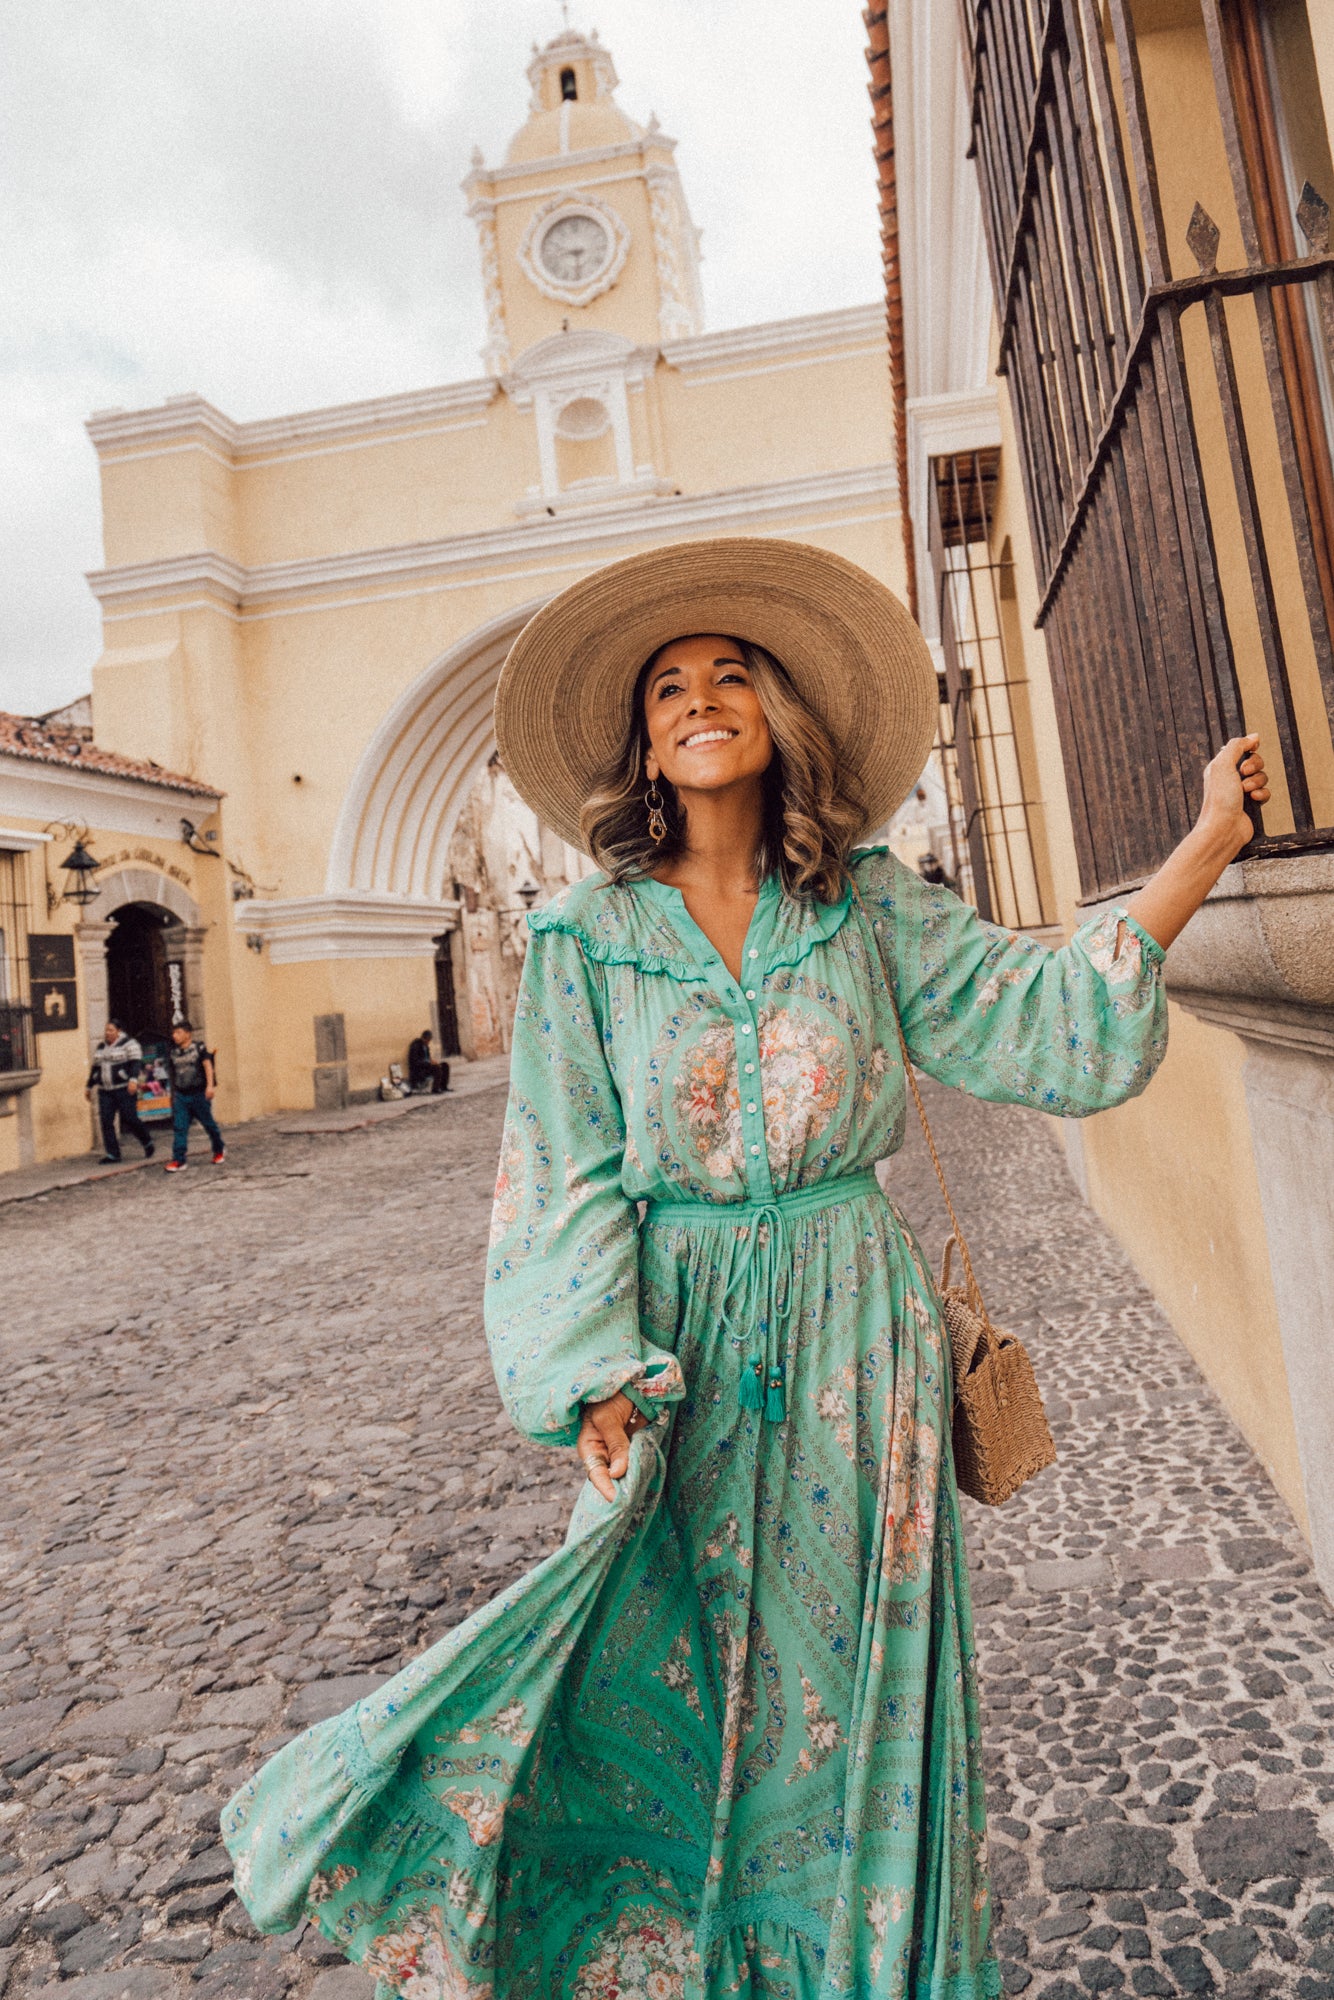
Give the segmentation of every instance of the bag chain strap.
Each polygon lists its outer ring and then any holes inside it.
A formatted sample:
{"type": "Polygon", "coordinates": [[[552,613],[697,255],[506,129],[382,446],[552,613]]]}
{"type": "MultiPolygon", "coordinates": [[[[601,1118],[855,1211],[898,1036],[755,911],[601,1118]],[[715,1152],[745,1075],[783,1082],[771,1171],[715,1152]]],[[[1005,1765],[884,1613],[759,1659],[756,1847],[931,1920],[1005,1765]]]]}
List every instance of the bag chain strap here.
{"type": "MultiPolygon", "coordinates": [[[[942,1166],[921,1096],[899,1014],[891,978],[886,967],[886,991],[898,1039],[904,1072],[922,1128],[931,1160],[941,1191],[964,1268],[970,1301],[990,1330],[991,1324],[974,1271],[965,1235],[954,1208],[942,1166]]],[[[852,892],[874,937],[874,925],[855,880],[849,875],[852,892]]],[[[948,1279],[950,1246],[947,1244],[940,1287],[945,1288],[948,1279]]]]}

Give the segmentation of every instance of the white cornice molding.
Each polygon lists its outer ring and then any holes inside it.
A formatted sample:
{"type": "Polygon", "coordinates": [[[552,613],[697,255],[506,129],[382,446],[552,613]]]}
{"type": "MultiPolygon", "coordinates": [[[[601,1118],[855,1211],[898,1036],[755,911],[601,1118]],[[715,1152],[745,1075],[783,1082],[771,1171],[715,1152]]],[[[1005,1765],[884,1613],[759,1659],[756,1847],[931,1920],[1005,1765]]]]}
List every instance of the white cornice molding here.
{"type": "Polygon", "coordinates": [[[166,787],[110,773],[0,754],[0,816],[48,823],[57,820],[88,825],[96,830],[145,837],[179,846],[181,818],[198,823],[215,811],[217,797],[166,787]]]}
{"type": "Polygon", "coordinates": [[[929,545],[930,517],[930,467],[932,459],[1001,445],[1002,437],[998,387],[993,383],[987,387],[909,399],[906,405],[910,513],[913,521],[920,618],[923,631],[934,646],[939,637],[939,613],[929,545]]]}
{"type": "Polygon", "coordinates": [[[237,931],[263,938],[274,965],[341,959],[433,958],[438,936],[459,926],[458,902],[407,898],[384,893],[350,891],[306,897],[244,901],[232,906],[237,931]]]}
{"type": "Polygon", "coordinates": [[[199,395],[180,396],[150,410],[99,412],[89,419],[86,427],[100,458],[117,458],[191,444],[215,451],[241,466],[254,462],[257,455],[282,456],[314,443],[389,438],[398,432],[460,427],[479,420],[498,392],[495,381],[489,377],[248,423],[235,423],[199,395]]]}
{"type": "Polygon", "coordinates": [[[760,362],[810,356],[886,344],[884,307],[876,304],[717,331],[663,344],[663,359],[683,376],[689,377],[760,362]]]}
{"type": "Polygon", "coordinates": [[[107,615],[173,610],[210,592],[216,608],[255,617],[300,598],[349,588],[447,580],[465,571],[580,553],[594,545],[713,532],[765,531],[765,523],[796,525],[812,510],[894,500],[896,493],[894,467],[884,463],[690,496],[654,496],[591,507],[577,518],[542,521],[433,541],[245,569],[213,553],[91,572],[87,582],[107,615]]]}
{"type": "MultiPolygon", "coordinates": [[[[249,469],[317,445],[388,441],[397,434],[470,427],[482,419],[499,391],[494,377],[481,378],[247,423],[235,422],[198,394],[183,395],[146,410],[97,412],[88,419],[86,429],[101,459],[122,459],[192,448],[205,450],[238,469],[249,469]]],[[[884,339],[883,308],[873,305],[725,330],[666,343],[662,357],[686,377],[730,365],[836,350],[854,343],[881,343],[884,339]]]]}
{"type": "Polygon", "coordinates": [[[993,384],[982,388],[908,399],[906,410],[910,455],[928,458],[1001,445],[1001,420],[998,388],[993,384]]]}
{"type": "Polygon", "coordinates": [[[545,179],[556,168],[563,172],[641,156],[656,150],[672,154],[678,142],[659,129],[640,138],[604,146],[539,156],[528,160],[472,169],[460,186],[470,198],[486,197],[486,190],[492,186],[521,180],[525,178],[545,179]]]}
{"type": "Polygon", "coordinates": [[[613,371],[628,381],[641,382],[651,375],[658,361],[658,349],[651,345],[639,345],[614,332],[589,329],[545,336],[525,349],[515,360],[508,374],[500,382],[505,392],[520,408],[528,406],[534,386],[541,385],[558,388],[568,384],[579,386],[588,375],[613,371]]]}
{"type": "Polygon", "coordinates": [[[20,852],[33,851],[53,841],[55,836],[49,832],[17,829],[0,826],[0,852],[20,852]]]}
{"type": "Polygon", "coordinates": [[[989,341],[993,309],[976,166],[969,157],[970,105],[956,9],[944,6],[921,6],[917,0],[889,0],[889,36],[894,68],[894,119],[908,391],[913,398],[982,387],[989,376],[989,341]]]}

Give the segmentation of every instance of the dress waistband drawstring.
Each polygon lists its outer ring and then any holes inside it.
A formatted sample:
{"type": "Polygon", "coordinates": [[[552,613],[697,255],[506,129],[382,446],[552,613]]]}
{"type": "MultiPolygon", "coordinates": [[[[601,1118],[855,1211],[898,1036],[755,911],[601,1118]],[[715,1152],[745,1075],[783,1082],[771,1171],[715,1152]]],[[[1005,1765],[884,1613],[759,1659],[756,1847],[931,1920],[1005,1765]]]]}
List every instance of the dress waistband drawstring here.
{"type": "Polygon", "coordinates": [[[785,1374],[779,1335],[790,1314],[792,1293],[791,1220],[881,1191],[875,1173],[867,1171],[845,1175],[754,1201],[711,1203],[700,1200],[648,1200],[644,1226],[660,1224],[727,1228],[744,1233],[742,1250],[727,1287],[722,1310],[724,1329],[730,1334],[738,1316],[756,1330],[758,1347],[745,1364],[737,1393],[741,1407],[763,1411],[767,1421],[781,1423],[786,1417],[785,1374]]]}

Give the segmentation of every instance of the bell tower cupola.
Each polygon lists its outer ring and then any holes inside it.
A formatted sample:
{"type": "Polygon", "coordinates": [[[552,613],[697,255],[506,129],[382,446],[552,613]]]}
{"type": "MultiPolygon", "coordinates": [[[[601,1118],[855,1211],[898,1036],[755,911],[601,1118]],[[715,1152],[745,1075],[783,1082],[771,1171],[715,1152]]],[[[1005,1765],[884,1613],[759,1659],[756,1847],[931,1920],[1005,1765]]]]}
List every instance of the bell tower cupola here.
{"type": "Polygon", "coordinates": [[[486,367],[505,378],[537,343],[563,333],[614,335],[637,347],[654,347],[702,331],[698,233],[689,216],[675,161],[675,144],[655,119],[639,125],[616,102],[618,80],[612,57],[596,35],[567,28],[541,48],[535,46],[527,70],[530,93],[528,116],[511,141],[502,164],[490,169],[476,152],[464,187],[479,234],[487,314],[486,367]]]}

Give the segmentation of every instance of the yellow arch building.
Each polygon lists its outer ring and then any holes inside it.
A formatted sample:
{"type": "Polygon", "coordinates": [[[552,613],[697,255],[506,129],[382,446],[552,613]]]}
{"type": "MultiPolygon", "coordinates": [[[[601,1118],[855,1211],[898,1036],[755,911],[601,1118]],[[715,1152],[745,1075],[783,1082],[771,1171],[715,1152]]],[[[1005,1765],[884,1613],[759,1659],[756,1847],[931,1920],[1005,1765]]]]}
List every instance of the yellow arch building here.
{"type": "MultiPolygon", "coordinates": [[[[187,863],[204,917],[197,999],[218,1049],[225,1120],[368,1093],[441,999],[442,937],[457,943],[461,909],[446,862],[460,811],[493,750],[489,706],[508,643],[533,609],[580,574],[646,545],[724,532],[793,536],[836,549],[902,589],[902,556],[882,307],[874,305],[710,333],[702,330],[698,244],[668,135],[621,110],[612,58],[596,38],[566,31],[532,56],[530,113],[497,167],[475,158],[463,188],[478,234],[486,301],[485,373],[467,382],[239,425],[195,395],[90,421],[104,492],[105,567],[90,578],[104,617],[104,650],[93,674],[93,739],[102,749],[212,788],[221,801],[199,824],[187,863]]],[[[74,1131],[65,1113],[29,1120],[38,1156],[83,1147],[82,1105],[74,1131]]],[[[573,864],[547,837],[541,890],[573,864]]],[[[96,857],[111,848],[90,805],[90,848],[96,857]]],[[[7,824],[4,751],[0,741],[0,824],[7,824]]],[[[46,922],[74,926],[78,914],[64,905],[46,922]]]]}

